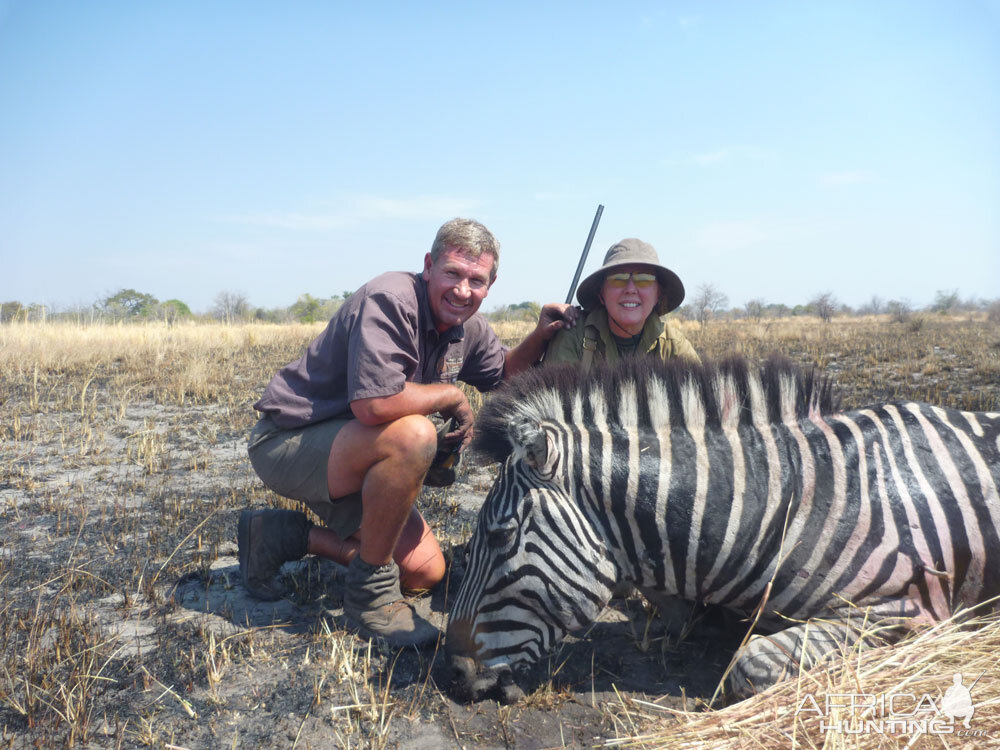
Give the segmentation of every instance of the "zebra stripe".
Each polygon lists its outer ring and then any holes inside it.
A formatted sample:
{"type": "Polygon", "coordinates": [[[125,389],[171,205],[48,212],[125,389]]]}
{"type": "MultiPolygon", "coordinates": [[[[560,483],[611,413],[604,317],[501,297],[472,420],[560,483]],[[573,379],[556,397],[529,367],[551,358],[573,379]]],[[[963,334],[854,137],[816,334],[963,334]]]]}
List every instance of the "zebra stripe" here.
{"type": "MultiPolygon", "coordinates": [[[[913,542],[917,556],[917,563],[923,564],[928,560],[932,566],[934,558],[931,551],[931,544],[921,523],[920,510],[912,498],[903,480],[896,458],[896,453],[892,450],[888,430],[885,424],[873,410],[861,410],[861,414],[869,417],[879,432],[883,448],[889,463],[892,480],[892,485],[886,488],[895,501],[893,505],[901,508],[905,513],[905,523],[897,524],[897,528],[906,532],[906,537],[913,542]]],[[[927,621],[945,620],[949,613],[948,599],[942,587],[940,578],[933,576],[922,578],[923,586],[918,586],[927,621]]]]}
{"type": "Polygon", "coordinates": [[[764,639],[752,639],[737,661],[736,686],[768,684],[800,659],[820,658],[833,643],[849,644],[864,636],[851,618],[855,611],[881,626],[939,621],[1000,593],[1000,417],[911,403],[877,406],[852,412],[834,412],[828,383],[776,361],[756,370],[740,362],[693,368],[628,361],[617,367],[596,368],[585,381],[571,368],[552,368],[518,378],[485,405],[478,422],[479,446],[505,463],[483,506],[470,547],[469,567],[453,606],[448,635],[449,651],[498,671],[535,661],[570,631],[595,619],[617,579],[626,578],[661,606],[675,596],[725,605],[750,613],[764,601],[765,614],[802,622],[764,639]]]}

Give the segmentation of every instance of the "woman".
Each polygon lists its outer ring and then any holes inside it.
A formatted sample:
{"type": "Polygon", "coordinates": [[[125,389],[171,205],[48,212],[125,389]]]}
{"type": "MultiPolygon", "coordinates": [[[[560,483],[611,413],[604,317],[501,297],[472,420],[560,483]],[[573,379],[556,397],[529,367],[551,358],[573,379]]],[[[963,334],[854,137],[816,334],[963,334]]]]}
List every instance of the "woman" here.
{"type": "Polygon", "coordinates": [[[550,342],[544,363],[579,362],[587,369],[594,358],[615,362],[627,356],[651,355],[665,360],[676,356],[700,362],[698,355],[678,327],[664,316],[681,304],[685,294],[683,284],[675,273],[660,264],[656,251],[650,244],[633,238],[620,241],[608,250],[602,267],[581,282],[577,292],[577,298],[584,311],[583,324],[559,332],[550,342]]]}

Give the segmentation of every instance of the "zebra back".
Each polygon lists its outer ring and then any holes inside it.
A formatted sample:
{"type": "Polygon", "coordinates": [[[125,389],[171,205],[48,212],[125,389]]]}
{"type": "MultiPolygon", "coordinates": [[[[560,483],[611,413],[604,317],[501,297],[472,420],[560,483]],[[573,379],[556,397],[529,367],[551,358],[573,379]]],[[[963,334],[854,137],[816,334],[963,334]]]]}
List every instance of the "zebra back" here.
{"type": "Polygon", "coordinates": [[[811,415],[827,414],[839,410],[839,398],[830,380],[812,368],[803,370],[785,358],[774,355],[757,368],[740,357],[702,364],[681,360],[660,361],[654,358],[632,358],[617,364],[602,363],[585,372],[573,363],[531,369],[508,382],[485,403],[477,418],[475,448],[498,462],[507,459],[516,444],[511,427],[525,421],[573,424],[573,404],[581,400],[584,419],[593,414],[596,402],[610,425],[626,423],[639,428],[663,429],[692,426],[691,421],[722,426],[751,422],[759,425],[792,421],[811,415]],[[632,401],[622,398],[623,394],[636,394],[632,401]]]}

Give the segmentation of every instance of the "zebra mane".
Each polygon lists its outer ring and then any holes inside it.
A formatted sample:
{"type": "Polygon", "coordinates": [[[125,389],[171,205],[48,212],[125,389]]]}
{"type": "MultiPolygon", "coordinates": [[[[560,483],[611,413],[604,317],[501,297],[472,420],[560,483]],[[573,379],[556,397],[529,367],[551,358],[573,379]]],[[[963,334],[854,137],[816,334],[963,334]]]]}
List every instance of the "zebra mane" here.
{"type": "Polygon", "coordinates": [[[510,380],[491,396],[478,413],[474,447],[494,460],[503,461],[512,451],[510,425],[526,420],[579,425],[607,424],[613,429],[662,429],[668,426],[702,427],[706,426],[735,427],[741,424],[765,425],[797,420],[806,416],[835,412],[839,405],[832,382],[813,368],[805,370],[776,354],[757,367],[738,357],[698,365],[684,360],[661,361],[650,357],[627,358],[616,364],[597,363],[586,373],[575,363],[532,368],[510,380]]]}

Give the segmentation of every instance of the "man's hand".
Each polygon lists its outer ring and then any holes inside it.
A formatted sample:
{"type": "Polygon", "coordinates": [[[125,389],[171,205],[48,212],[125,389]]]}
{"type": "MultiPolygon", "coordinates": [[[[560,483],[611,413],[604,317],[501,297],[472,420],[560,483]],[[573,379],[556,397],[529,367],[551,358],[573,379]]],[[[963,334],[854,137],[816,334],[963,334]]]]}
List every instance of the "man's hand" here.
{"type": "Polygon", "coordinates": [[[470,445],[474,433],[473,428],[475,417],[467,399],[462,393],[460,402],[451,407],[441,410],[442,415],[455,419],[455,429],[444,436],[445,443],[460,443],[459,451],[470,445]]]}
{"type": "Polygon", "coordinates": [[[580,308],[564,303],[547,303],[542,308],[536,329],[545,341],[549,340],[560,330],[574,328],[580,318],[581,312],[580,308]]]}
{"type": "Polygon", "coordinates": [[[580,318],[580,309],[566,303],[548,303],[543,306],[535,329],[516,347],[507,354],[505,361],[504,377],[507,378],[525,370],[541,359],[548,342],[559,330],[574,328],[580,318]]]}

